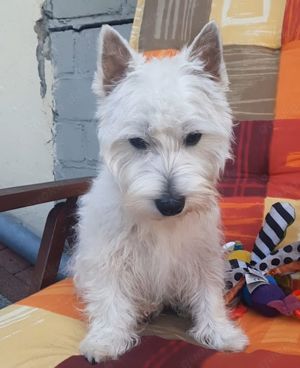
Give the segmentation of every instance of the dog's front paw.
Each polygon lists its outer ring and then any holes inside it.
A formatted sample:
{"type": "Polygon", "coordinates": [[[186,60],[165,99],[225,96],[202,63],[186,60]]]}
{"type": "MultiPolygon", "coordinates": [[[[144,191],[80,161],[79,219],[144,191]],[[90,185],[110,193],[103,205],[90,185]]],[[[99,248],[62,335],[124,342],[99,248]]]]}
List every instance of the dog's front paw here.
{"type": "Polygon", "coordinates": [[[107,360],[116,359],[121,355],[138,343],[138,337],[134,336],[120,338],[119,336],[114,338],[113,336],[105,337],[106,336],[87,335],[81,343],[80,347],[80,351],[91,364],[99,363],[107,360]]]}
{"type": "Polygon", "coordinates": [[[227,351],[238,352],[244,350],[248,344],[248,338],[240,328],[229,322],[217,325],[212,324],[206,326],[203,328],[199,329],[195,327],[190,331],[191,336],[198,342],[204,345],[209,348],[218,350],[219,351],[227,351]]]}
{"type": "Polygon", "coordinates": [[[105,346],[101,345],[101,343],[96,340],[92,340],[88,338],[86,338],[81,342],[80,347],[80,351],[82,355],[84,355],[87,360],[92,364],[100,363],[101,362],[114,357],[109,357],[109,353],[105,346]]]}

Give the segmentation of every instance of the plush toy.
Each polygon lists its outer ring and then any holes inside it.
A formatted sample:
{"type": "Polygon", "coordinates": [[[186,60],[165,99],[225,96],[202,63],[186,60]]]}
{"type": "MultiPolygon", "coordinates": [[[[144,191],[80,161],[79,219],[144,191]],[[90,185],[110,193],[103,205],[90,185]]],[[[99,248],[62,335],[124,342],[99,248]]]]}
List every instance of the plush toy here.
{"type": "Polygon", "coordinates": [[[287,275],[300,271],[300,242],[293,243],[280,248],[278,246],[284,238],[288,227],[295,221],[295,210],[288,202],[277,202],[271,207],[270,211],[266,216],[264,223],[255,241],[253,251],[251,252],[244,251],[241,243],[237,242],[232,242],[225,244],[224,249],[227,255],[226,284],[226,292],[225,299],[228,304],[232,304],[236,301],[242,299],[245,304],[263,315],[271,317],[279,314],[300,316],[300,293],[287,295],[278,284],[275,277],[282,274],[287,275]]]}

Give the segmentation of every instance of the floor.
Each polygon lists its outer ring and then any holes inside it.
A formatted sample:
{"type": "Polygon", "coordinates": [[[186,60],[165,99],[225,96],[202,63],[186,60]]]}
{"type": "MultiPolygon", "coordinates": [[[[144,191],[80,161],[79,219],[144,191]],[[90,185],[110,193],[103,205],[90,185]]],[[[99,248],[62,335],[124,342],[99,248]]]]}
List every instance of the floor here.
{"type": "Polygon", "coordinates": [[[13,302],[15,302],[29,295],[30,293],[29,286],[29,282],[31,278],[33,268],[32,265],[23,259],[18,255],[0,243],[0,308],[1,308],[13,302]]]}

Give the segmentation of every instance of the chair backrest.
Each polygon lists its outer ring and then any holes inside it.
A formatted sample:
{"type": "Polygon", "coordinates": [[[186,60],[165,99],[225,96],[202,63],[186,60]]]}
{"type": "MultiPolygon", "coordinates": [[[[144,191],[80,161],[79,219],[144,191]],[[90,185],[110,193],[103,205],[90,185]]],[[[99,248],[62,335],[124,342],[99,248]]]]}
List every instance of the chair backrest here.
{"type": "Polygon", "coordinates": [[[295,241],[300,238],[300,0],[259,0],[245,1],[223,0],[139,0],[132,32],[131,44],[135,49],[147,52],[151,51],[158,55],[170,54],[191,41],[194,37],[209,20],[214,19],[220,27],[224,46],[224,55],[230,82],[229,98],[233,112],[234,120],[239,123],[235,128],[236,143],[233,148],[235,156],[235,163],[228,163],[220,187],[222,198],[223,221],[227,240],[241,240],[250,251],[265,216],[274,202],[281,201],[289,201],[296,209],[298,217],[289,230],[283,244],[295,241]]]}

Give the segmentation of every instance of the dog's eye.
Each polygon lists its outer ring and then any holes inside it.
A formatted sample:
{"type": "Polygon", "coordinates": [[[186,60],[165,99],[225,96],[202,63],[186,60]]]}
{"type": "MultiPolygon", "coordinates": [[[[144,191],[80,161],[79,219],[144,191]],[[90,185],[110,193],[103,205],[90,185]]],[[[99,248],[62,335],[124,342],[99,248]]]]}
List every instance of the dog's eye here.
{"type": "Polygon", "coordinates": [[[146,150],[148,147],[148,143],[143,139],[139,137],[134,137],[129,139],[130,144],[135,148],[141,150],[146,150]]]}
{"type": "Polygon", "coordinates": [[[184,142],[186,146],[193,146],[197,144],[200,141],[202,134],[198,132],[194,132],[187,135],[184,142]]]}

